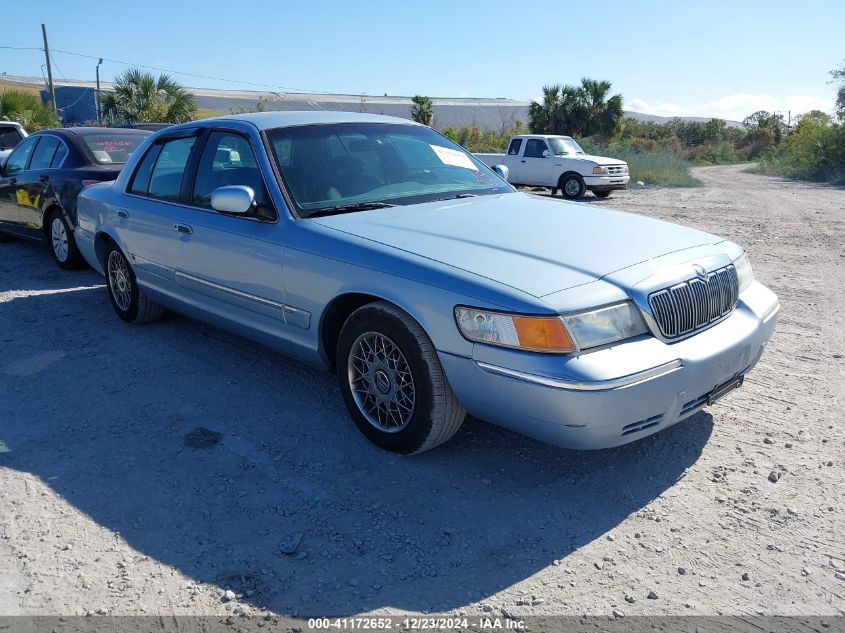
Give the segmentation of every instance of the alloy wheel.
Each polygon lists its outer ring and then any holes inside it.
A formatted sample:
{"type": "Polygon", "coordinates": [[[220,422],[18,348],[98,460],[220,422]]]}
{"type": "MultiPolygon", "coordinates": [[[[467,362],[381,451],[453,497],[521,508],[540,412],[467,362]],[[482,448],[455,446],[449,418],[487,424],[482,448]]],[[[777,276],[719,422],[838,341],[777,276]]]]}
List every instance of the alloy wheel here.
{"type": "Polygon", "coordinates": [[[370,424],[383,432],[394,433],[401,431],[407,427],[413,416],[416,396],[414,382],[410,367],[403,353],[393,341],[385,335],[374,332],[366,332],[358,337],[353,344],[349,353],[347,368],[349,383],[354,400],[359,410],[370,424]]]}
{"type": "Polygon", "coordinates": [[[121,311],[128,311],[130,307],[132,298],[132,283],[128,265],[124,257],[118,251],[114,250],[109,254],[108,263],[108,275],[109,287],[115,302],[121,311]]]}
{"type": "Polygon", "coordinates": [[[51,240],[54,253],[57,259],[61,262],[65,262],[68,257],[69,249],[67,232],[64,224],[58,216],[53,218],[51,225],[51,240]]]}

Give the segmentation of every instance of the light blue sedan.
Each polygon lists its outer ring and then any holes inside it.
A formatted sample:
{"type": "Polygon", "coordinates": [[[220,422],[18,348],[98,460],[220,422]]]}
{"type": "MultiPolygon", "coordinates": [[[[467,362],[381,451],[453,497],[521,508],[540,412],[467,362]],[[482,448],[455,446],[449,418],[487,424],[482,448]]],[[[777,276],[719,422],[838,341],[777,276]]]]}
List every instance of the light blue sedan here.
{"type": "Polygon", "coordinates": [[[220,117],[172,127],[153,135],[135,152],[115,183],[89,186],[79,199],[76,241],[87,262],[107,277],[108,296],[117,315],[128,324],[152,321],[169,308],[259,341],[335,373],[350,415],[365,436],[383,449],[408,454],[429,450],[453,437],[467,413],[560,446],[592,449],[619,445],[650,435],[690,416],[738,386],[760,358],[775,328],[780,303],[772,292],[754,280],[751,265],[741,246],[703,232],[630,214],[518,193],[506,182],[503,168],[491,169],[430,128],[400,119],[355,113],[279,112],[220,117]]]}

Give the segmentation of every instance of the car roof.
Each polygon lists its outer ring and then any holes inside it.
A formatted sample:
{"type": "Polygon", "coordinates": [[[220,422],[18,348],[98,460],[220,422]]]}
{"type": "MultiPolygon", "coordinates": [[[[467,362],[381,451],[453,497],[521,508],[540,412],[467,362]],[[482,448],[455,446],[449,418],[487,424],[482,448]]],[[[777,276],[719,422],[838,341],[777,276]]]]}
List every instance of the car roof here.
{"type": "Polygon", "coordinates": [[[144,136],[149,136],[152,132],[145,130],[126,128],[98,127],[74,127],[72,128],[58,128],[42,131],[58,132],[62,132],[73,135],[80,136],[84,136],[92,134],[102,134],[117,133],[144,136]]]}
{"type": "Polygon", "coordinates": [[[408,119],[365,113],[333,111],[279,111],[275,112],[250,113],[230,115],[200,120],[193,123],[207,124],[211,121],[239,121],[251,123],[259,129],[269,129],[281,127],[315,124],[350,123],[386,123],[416,125],[421,125],[408,119]]]}

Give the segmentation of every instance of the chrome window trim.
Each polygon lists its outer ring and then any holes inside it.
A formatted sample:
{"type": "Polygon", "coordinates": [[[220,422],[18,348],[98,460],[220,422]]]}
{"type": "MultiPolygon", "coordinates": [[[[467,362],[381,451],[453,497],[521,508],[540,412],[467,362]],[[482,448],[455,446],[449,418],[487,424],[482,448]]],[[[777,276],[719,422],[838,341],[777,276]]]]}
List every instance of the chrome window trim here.
{"type": "Polygon", "coordinates": [[[522,381],[558,389],[572,391],[596,391],[617,389],[634,385],[669,374],[681,369],[684,365],[680,358],[649,369],[622,377],[600,381],[570,381],[506,368],[475,360],[477,366],[484,371],[522,381]]]}

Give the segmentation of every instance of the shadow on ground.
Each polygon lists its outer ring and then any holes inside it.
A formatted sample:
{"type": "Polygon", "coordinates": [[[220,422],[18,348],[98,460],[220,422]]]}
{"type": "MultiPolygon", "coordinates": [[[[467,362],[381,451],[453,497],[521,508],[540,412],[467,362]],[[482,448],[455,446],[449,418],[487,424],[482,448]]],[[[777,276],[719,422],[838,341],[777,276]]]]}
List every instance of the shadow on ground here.
{"type": "MultiPolygon", "coordinates": [[[[705,413],[635,444],[598,452],[565,452],[471,419],[449,444],[419,457],[399,458],[368,445],[349,421],[331,377],[243,340],[178,316],[141,328],[127,326],[115,319],[102,288],[18,298],[0,304],[0,420],[0,438],[8,451],[0,455],[0,465],[37,476],[96,523],[119,534],[132,547],[194,579],[248,593],[252,605],[290,614],[350,614],[385,606],[414,611],[451,609],[485,598],[527,578],[607,532],[669,488],[697,460],[712,431],[712,418],[705,413]]],[[[55,272],[38,284],[56,290],[100,284],[94,272],[55,272]]],[[[10,272],[0,270],[0,293],[9,286],[10,272]]],[[[42,266],[52,266],[46,253],[42,266]]]]}

